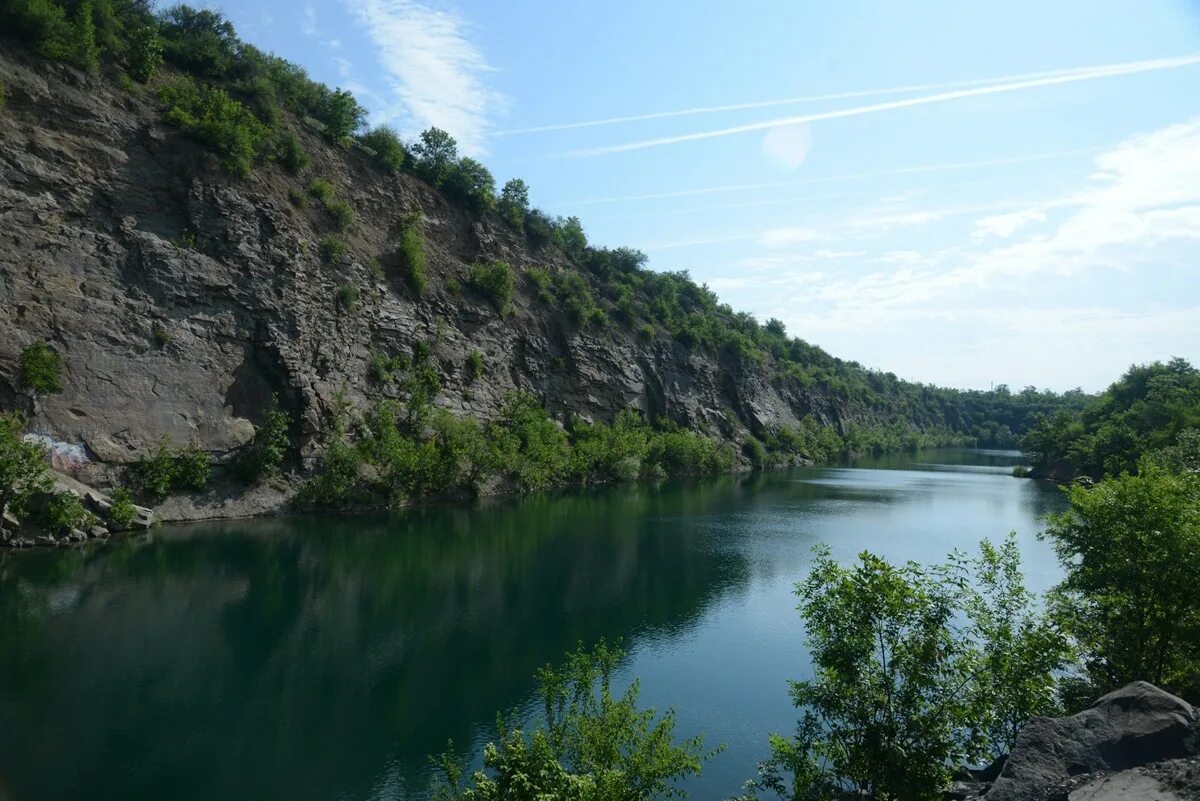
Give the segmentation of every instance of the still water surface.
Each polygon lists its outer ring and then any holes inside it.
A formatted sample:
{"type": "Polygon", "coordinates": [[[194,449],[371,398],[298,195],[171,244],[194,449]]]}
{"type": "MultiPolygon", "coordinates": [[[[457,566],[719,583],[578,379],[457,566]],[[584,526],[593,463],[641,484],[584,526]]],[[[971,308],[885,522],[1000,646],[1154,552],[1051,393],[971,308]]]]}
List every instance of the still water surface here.
{"type": "Polygon", "coordinates": [[[807,675],[808,662],[791,588],[808,570],[814,545],[825,542],[839,560],[868,549],[896,560],[940,561],[949,551],[1017,531],[1031,589],[1043,590],[1058,578],[1049,545],[1036,540],[1040,517],[1064,506],[1054,487],[1009,476],[1017,454],[997,451],[940,450],[885,458],[845,468],[819,468],[524,499],[467,509],[434,509],[379,517],[308,517],[163,528],[144,538],[79,551],[0,554],[0,801],[212,799],[423,799],[430,779],[425,756],[453,739],[463,753],[476,753],[492,733],[496,713],[530,711],[534,670],[582,642],[622,638],[630,651],[622,677],[640,676],[644,703],[677,709],[679,734],[707,733],[706,745],[728,745],[689,786],[694,798],[721,798],[736,791],[765,752],[766,733],[792,729],[786,681],[807,675]]]}

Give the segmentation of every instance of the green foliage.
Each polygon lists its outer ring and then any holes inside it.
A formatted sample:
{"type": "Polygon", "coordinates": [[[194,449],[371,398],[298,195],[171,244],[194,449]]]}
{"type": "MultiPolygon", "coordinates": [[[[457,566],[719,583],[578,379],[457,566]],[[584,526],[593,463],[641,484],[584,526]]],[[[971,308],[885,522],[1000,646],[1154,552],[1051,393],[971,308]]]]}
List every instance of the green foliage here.
{"type": "Polygon", "coordinates": [[[368,368],[368,373],[373,380],[381,384],[389,384],[395,381],[398,374],[407,369],[408,365],[407,361],[401,356],[390,356],[384,353],[376,352],[371,355],[368,368]]]}
{"type": "Polygon", "coordinates": [[[291,421],[287,413],[279,409],[278,395],[274,394],[261,426],[256,427],[254,437],[239,453],[233,464],[235,471],[243,481],[249,484],[255,484],[266,478],[277,475],[291,447],[291,438],[289,432],[291,421]]]}
{"type": "Polygon", "coordinates": [[[479,212],[491,209],[495,203],[495,181],[489,170],[481,163],[471,158],[463,157],[455,166],[443,184],[446,190],[463,201],[472,209],[479,212]]]}
{"type": "Polygon", "coordinates": [[[592,322],[602,324],[607,321],[607,315],[597,304],[585,279],[574,271],[565,271],[558,274],[555,284],[558,298],[561,306],[576,323],[587,323],[592,322]]]}
{"type": "Polygon", "coordinates": [[[1182,432],[1200,426],[1200,372],[1184,359],[1175,359],[1165,364],[1160,362],[1132,367],[1116,382],[1076,413],[1063,409],[1050,416],[1042,415],[1021,441],[1022,448],[1029,456],[1035,467],[1044,470],[1067,464],[1074,466],[1080,473],[1096,478],[1136,471],[1139,459],[1147,453],[1173,447],[1182,432]]]}
{"type": "Polygon", "coordinates": [[[20,381],[23,386],[38,393],[45,394],[56,393],[62,391],[61,374],[61,358],[55,350],[44,342],[37,342],[23,350],[20,357],[20,381]]]}
{"type": "Polygon", "coordinates": [[[92,3],[86,0],[77,6],[71,20],[69,45],[70,61],[80,68],[94,73],[99,67],[100,50],[96,40],[96,31],[92,3]]]}
{"type": "Polygon", "coordinates": [[[310,182],[307,190],[309,194],[324,205],[335,199],[336,195],[336,191],[332,183],[326,179],[318,178],[314,178],[310,182]]]}
{"type": "Polygon", "coordinates": [[[232,25],[217,12],[206,9],[195,9],[185,5],[179,5],[166,10],[160,17],[160,32],[163,38],[163,54],[167,60],[186,71],[217,79],[228,77],[232,73],[241,44],[232,25]]]}
{"type": "Polygon", "coordinates": [[[1053,606],[1082,651],[1086,676],[1094,692],[1103,693],[1136,679],[1147,680],[1193,699],[1200,698],[1200,594],[1195,591],[1200,568],[1200,477],[1193,473],[1171,474],[1149,464],[1138,474],[1106,479],[1091,488],[1076,484],[1067,490],[1071,506],[1068,512],[1051,518],[1046,534],[1051,538],[1066,577],[1053,593],[1053,606]]]}
{"type": "Polygon", "coordinates": [[[351,92],[339,89],[326,96],[321,120],[325,126],[325,131],[330,140],[342,146],[348,146],[352,137],[365,123],[367,112],[357,101],[351,92]]]}
{"type": "Polygon", "coordinates": [[[577,260],[582,260],[586,252],[587,240],[580,220],[573,216],[568,218],[558,218],[555,225],[554,239],[557,245],[568,255],[577,260]]]}
{"type": "Polygon", "coordinates": [[[154,324],[152,331],[152,337],[154,342],[157,347],[162,348],[171,342],[172,337],[168,331],[160,324],[154,324]]]}
{"type": "Polygon", "coordinates": [[[325,508],[339,508],[355,502],[360,496],[360,478],[363,462],[362,454],[349,442],[347,432],[349,412],[344,392],[340,391],[335,398],[331,423],[325,433],[324,448],[320,466],[312,479],[300,493],[299,501],[325,508]]]}
{"type": "Polygon", "coordinates": [[[402,222],[398,240],[394,253],[401,275],[408,286],[417,294],[422,294],[427,283],[425,267],[426,259],[423,236],[421,232],[419,215],[409,215],[402,222]]]}
{"type": "Polygon", "coordinates": [[[714,440],[695,431],[687,430],[671,430],[657,433],[651,440],[647,459],[649,463],[658,467],[663,474],[670,476],[687,476],[708,475],[731,471],[733,464],[733,455],[731,451],[718,445],[714,440]]]}
{"type": "Polygon", "coordinates": [[[507,263],[499,261],[471,265],[468,275],[468,280],[472,287],[488,298],[498,311],[503,312],[509,305],[515,281],[512,271],[507,263]]]}
{"type": "Polygon", "coordinates": [[[524,492],[534,492],[547,489],[560,483],[571,461],[570,448],[566,433],[545,412],[536,399],[526,393],[510,393],[498,419],[492,422],[487,429],[495,456],[495,464],[524,492]]]}
{"type": "Polygon", "coordinates": [[[336,294],[336,304],[340,310],[348,312],[353,312],[357,306],[358,298],[358,291],[352,284],[343,284],[338,287],[336,294]]]}
{"type": "MultiPolygon", "coordinates": [[[[46,491],[52,486],[47,470],[45,449],[39,443],[23,441],[21,433],[22,419],[16,414],[0,414],[0,517],[7,510],[18,516],[25,514],[25,505],[33,494],[46,491]]],[[[0,518],[0,527],[4,526],[0,518]]]]}
{"type": "Polygon", "coordinates": [[[498,205],[498,211],[505,221],[515,229],[522,230],[529,210],[529,192],[527,184],[521,179],[515,178],[508,181],[502,189],[498,205]]]}
{"type": "Polygon", "coordinates": [[[69,41],[70,30],[65,9],[53,0],[10,0],[0,7],[0,16],[6,30],[31,43],[39,54],[48,58],[65,60],[70,56],[69,41]]]}
{"type": "Polygon", "coordinates": [[[132,466],[132,473],[142,492],[151,499],[162,499],[174,491],[202,491],[207,484],[211,471],[209,454],[193,445],[177,450],[171,450],[169,438],[164,436],[155,449],[148,455],[132,466]]]}
{"type": "Polygon", "coordinates": [[[163,59],[163,45],[156,26],[151,24],[143,24],[136,27],[132,32],[130,38],[128,57],[128,75],[139,83],[145,84],[151,79],[163,59]]]}
{"type": "Polygon", "coordinates": [[[329,234],[322,239],[320,243],[320,252],[323,260],[328,264],[336,264],[341,262],[346,256],[348,252],[348,248],[344,240],[334,234],[329,234]]]}
{"type": "Polygon", "coordinates": [[[110,498],[111,505],[107,511],[107,518],[110,523],[120,529],[125,529],[132,525],[137,515],[131,491],[127,488],[122,486],[116,486],[112,491],[110,498]]]}
{"type": "Polygon", "coordinates": [[[1188,472],[1200,474],[1200,428],[1193,428],[1179,432],[1175,444],[1149,452],[1143,457],[1141,464],[1155,467],[1169,472],[1180,473],[1188,472]]]}
{"type": "Polygon", "coordinates": [[[390,173],[399,173],[405,164],[407,157],[407,152],[398,135],[393,129],[387,126],[379,126],[360,136],[360,142],[374,152],[374,159],[384,170],[390,173]]]}
{"type": "Polygon", "coordinates": [[[815,670],[814,679],[792,683],[791,696],[803,714],[793,737],[771,736],[772,757],[761,766],[757,787],[794,800],[829,798],[848,791],[876,799],[940,799],[954,765],[981,759],[990,749],[1004,752],[1029,716],[1054,712],[1053,675],[1066,662],[1066,642],[1034,609],[1021,581],[1018,552],[1012,536],[999,550],[986,543],[978,561],[955,555],[948,564],[926,568],[911,562],[899,567],[865,551],[852,566],[841,566],[822,548],[811,573],[797,588],[815,670]]]}
{"type": "Polygon", "coordinates": [[[647,461],[651,439],[655,436],[640,414],[630,408],[620,412],[610,427],[600,423],[587,423],[576,418],[570,428],[570,440],[572,449],[570,474],[573,480],[581,484],[633,481],[649,468],[647,461]]]}
{"type": "Polygon", "coordinates": [[[485,365],[483,356],[480,351],[473,349],[468,356],[466,363],[466,369],[469,381],[473,382],[481,377],[485,371],[485,365]]]}
{"type": "Polygon", "coordinates": [[[440,187],[447,181],[458,161],[457,142],[452,136],[442,129],[431,127],[420,134],[419,140],[413,147],[413,152],[416,157],[415,167],[418,174],[433,186],[440,187]]]}
{"type": "Polygon", "coordinates": [[[269,128],[254,116],[248,107],[228,95],[223,89],[198,84],[188,76],[175,78],[160,89],[160,98],[165,108],[165,120],[216,151],[224,168],[233,175],[244,177],[249,175],[255,162],[266,153],[268,146],[269,128]]]}
{"type": "Polygon", "coordinates": [[[333,184],[327,180],[315,177],[308,186],[308,194],[317,199],[330,214],[333,219],[336,230],[343,231],[352,223],[354,215],[352,207],[345,201],[339,198],[333,184]]]}
{"type": "Polygon", "coordinates": [[[551,290],[552,280],[549,272],[543,268],[535,266],[530,266],[525,269],[524,273],[529,282],[534,285],[540,298],[548,303],[553,299],[553,294],[551,290]]]}
{"type": "Polygon", "coordinates": [[[42,521],[48,530],[56,534],[65,534],[74,529],[80,529],[89,527],[95,522],[95,516],[85,509],[80,498],[72,492],[65,491],[55,493],[47,503],[42,521]]]}
{"type": "Polygon", "coordinates": [[[555,237],[555,222],[546,213],[539,209],[529,209],[525,215],[524,220],[524,230],[529,241],[536,247],[540,247],[553,241],[555,237]]]}
{"type": "Polygon", "coordinates": [[[280,162],[290,173],[294,175],[299,173],[311,163],[310,155],[304,150],[298,135],[294,132],[289,131],[281,137],[278,157],[280,162]]]}
{"type": "Polygon", "coordinates": [[[613,679],[624,653],[602,642],[589,652],[581,645],[560,668],[544,667],[538,674],[544,720],[528,731],[506,727],[499,720],[500,739],[485,748],[483,769],[475,773],[466,787],[462,782],[463,770],[450,749],[436,762],[441,774],[434,796],[439,801],[498,801],[505,799],[599,799],[638,801],[686,796],[677,782],[700,772],[702,763],[714,754],[705,754],[701,736],[676,742],[674,711],[659,716],[654,709],[639,709],[639,686],[635,680],[621,695],[613,693],[613,679]]]}

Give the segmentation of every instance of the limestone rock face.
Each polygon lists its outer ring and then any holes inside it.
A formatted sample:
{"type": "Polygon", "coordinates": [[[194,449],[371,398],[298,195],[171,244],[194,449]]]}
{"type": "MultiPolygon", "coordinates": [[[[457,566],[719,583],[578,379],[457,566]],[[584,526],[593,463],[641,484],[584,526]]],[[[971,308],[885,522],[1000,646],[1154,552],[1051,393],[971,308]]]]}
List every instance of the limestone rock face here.
{"type": "MultiPolygon", "coordinates": [[[[195,443],[219,462],[248,441],[274,393],[296,422],[301,456],[307,465],[320,445],[316,435],[340,388],[357,408],[401,392],[368,379],[372,353],[408,355],[418,341],[428,345],[444,384],[436,403],[459,415],[487,418],[496,414],[511,389],[532,392],[560,420],[572,414],[608,421],[627,406],[703,429],[737,444],[750,432],[812,414],[825,424],[884,421],[889,411],[857,409],[825,388],[770,381],[764,368],[725,362],[725,356],[695,354],[663,332],[647,341],[625,324],[580,326],[520,275],[534,265],[553,273],[576,268],[555,246],[536,247],[493,214],[475,218],[411,175],[383,175],[362,152],[332,148],[300,122],[295,124],[313,163],[300,177],[265,163],[244,181],[223,174],[211,153],[164,123],[153,92],[129,93],[107,80],[0,45],[0,78],[8,88],[0,127],[0,411],[19,409],[55,451],[74,455],[61,467],[92,486],[106,486],[166,435],[177,446],[195,443]],[[354,209],[354,222],[342,233],[349,255],[338,264],[325,264],[319,244],[335,227],[320,203],[295,203],[313,178],[327,179],[354,209]],[[35,398],[20,387],[16,368],[21,350],[38,340],[49,343],[63,358],[63,392],[35,398]],[[428,287],[417,297],[395,273],[394,247],[404,217],[418,211],[427,254],[428,287]],[[518,273],[512,312],[503,316],[468,286],[470,264],[503,259],[518,273]],[[473,381],[465,364],[473,349],[484,354],[486,373],[473,381]],[[359,299],[352,312],[338,307],[338,289],[355,286],[359,299]]],[[[583,273],[598,295],[599,278],[583,273]]]]}
{"type": "MultiPolygon", "coordinates": [[[[988,801],[1041,801],[1058,798],[1098,801],[1119,798],[1175,798],[1142,793],[1162,783],[1146,771],[1125,777],[1123,772],[1173,760],[1186,759],[1200,753],[1194,709],[1187,702],[1141,680],[1106,695],[1090,708],[1066,718],[1034,718],[1023,728],[1002,771],[984,797],[988,801]],[[1072,779],[1091,774],[1100,774],[1081,783],[1072,779]]],[[[1196,781],[1200,786],[1200,769],[1196,781]]]]}

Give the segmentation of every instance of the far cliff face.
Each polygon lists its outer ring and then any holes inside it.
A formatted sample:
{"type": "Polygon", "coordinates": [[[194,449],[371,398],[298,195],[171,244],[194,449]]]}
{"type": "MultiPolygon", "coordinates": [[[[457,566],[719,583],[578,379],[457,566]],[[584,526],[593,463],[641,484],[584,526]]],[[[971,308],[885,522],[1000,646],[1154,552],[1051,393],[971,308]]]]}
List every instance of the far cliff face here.
{"type": "MultiPolygon", "coordinates": [[[[411,175],[385,176],[362,151],[340,151],[299,125],[313,163],[301,178],[268,164],[243,181],[223,175],[211,154],[160,121],[160,107],[151,93],[129,94],[106,79],[0,47],[0,77],[7,85],[7,107],[0,114],[0,378],[0,410],[21,409],[33,430],[53,441],[63,460],[87,460],[81,475],[102,483],[161,439],[197,444],[219,459],[248,441],[273,393],[294,416],[301,455],[307,460],[318,446],[317,435],[340,387],[357,408],[401,390],[376,384],[367,375],[372,353],[408,354],[419,341],[427,344],[444,383],[436,402],[460,415],[489,418],[512,389],[531,392],[555,415],[609,420],[628,406],[737,442],[748,433],[810,415],[839,428],[849,420],[887,421],[895,416],[885,409],[857,407],[827,388],[769,379],[767,366],[746,368],[711,354],[692,352],[665,333],[647,340],[620,324],[581,326],[541,297],[521,272],[532,265],[554,272],[579,268],[553,246],[536,248],[495,216],[468,213],[411,175]],[[337,264],[325,263],[318,243],[334,229],[330,216],[317,202],[301,206],[294,199],[314,177],[326,178],[354,209],[355,220],[343,234],[349,254],[337,264]],[[64,357],[63,392],[34,399],[18,386],[20,351],[35,341],[48,341],[64,357]],[[390,259],[403,218],[420,212],[430,283],[419,297],[403,284],[390,259]],[[506,260],[518,276],[511,313],[503,316],[467,285],[470,264],[506,260]],[[486,373],[472,382],[466,363],[472,349],[483,353],[486,373]],[[340,286],[358,292],[353,311],[338,304],[340,286]]],[[[919,425],[954,425],[940,415],[919,425]]]]}

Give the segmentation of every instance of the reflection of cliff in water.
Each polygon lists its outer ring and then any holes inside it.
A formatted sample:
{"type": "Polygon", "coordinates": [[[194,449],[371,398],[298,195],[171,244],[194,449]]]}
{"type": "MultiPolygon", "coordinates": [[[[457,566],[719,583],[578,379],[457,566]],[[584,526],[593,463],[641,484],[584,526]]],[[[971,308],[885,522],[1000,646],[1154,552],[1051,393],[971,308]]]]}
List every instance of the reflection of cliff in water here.
{"type": "Polygon", "coordinates": [[[719,548],[699,518],[738,503],[738,481],[726,480],[674,488],[638,487],[471,510],[433,510],[388,518],[311,518],[209,525],[83,552],[7,555],[0,570],[0,784],[9,783],[14,800],[67,798],[157,798],[164,787],[178,788],[175,798],[361,798],[385,781],[391,787],[422,788],[428,754],[452,739],[462,747],[491,727],[496,711],[528,701],[535,669],[583,641],[641,636],[690,626],[717,596],[747,582],[746,563],[734,550],[719,548]]]}

